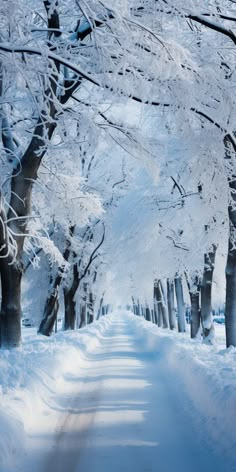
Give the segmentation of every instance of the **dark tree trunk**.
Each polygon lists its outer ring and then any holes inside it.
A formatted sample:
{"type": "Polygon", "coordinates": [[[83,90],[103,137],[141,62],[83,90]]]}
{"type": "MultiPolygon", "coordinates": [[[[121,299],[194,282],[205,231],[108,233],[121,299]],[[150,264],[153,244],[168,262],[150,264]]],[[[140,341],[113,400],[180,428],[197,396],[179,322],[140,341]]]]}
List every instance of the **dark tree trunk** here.
{"type": "Polygon", "coordinates": [[[156,294],[156,282],[154,282],[153,291],[153,316],[154,322],[157,326],[158,322],[158,310],[156,294]]]}
{"type": "Polygon", "coordinates": [[[7,261],[5,261],[5,265],[2,261],[1,273],[2,295],[1,307],[0,340],[0,347],[7,348],[18,347],[21,342],[21,285],[22,271],[15,266],[17,265],[8,265],[7,261]]]}
{"type": "Polygon", "coordinates": [[[65,311],[64,326],[64,330],[73,330],[75,329],[76,315],[76,304],[74,300],[74,291],[72,290],[67,290],[65,287],[63,291],[64,299],[64,307],[65,311]]]}
{"type": "Polygon", "coordinates": [[[137,311],[137,305],[136,305],[134,297],[132,295],[131,299],[132,298],[133,312],[136,316],[138,314],[137,311]]]}
{"type": "Polygon", "coordinates": [[[137,315],[140,316],[141,316],[141,308],[140,303],[138,298],[137,303],[137,315]]]}
{"type": "Polygon", "coordinates": [[[175,286],[175,290],[177,303],[178,317],[178,331],[180,332],[184,332],[186,331],[185,312],[185,306],[183,292],[182,281],[181,277],[176,277],[174,280],[175,286]]]}
{"type": "Polygon", "coordinates": [[[229,246],[227,262],[226,269],[226,298],[225,315],[226,337],[226,347],[232,346],[236,347],[236,251],[233,247],[231,242],[229,239],[229,246]]]}
{"type": "MultiPolygon", "coordinates": [[[[83,284],[83,296],[81,297],[80,312],[80,320],[79,329],[87,325],[87,300],[88,284],[89,283],[85,282],[83,284]]],[[[105,307],[102,307],[102,311],[103,309],[105,307]]]]}
{"type": "Polygon", "coordinates": [[[58,286],[56,286],[52,292],[49,295],[46,301],[44,308],[43,316],[40,325],[38,329],[38,333],[46,336],[50,336],[52,334],[54,326],[56,320],[59,307],[58,294],[58,286]]]}
{"type": "Polygon", "coordinates": [[[152,322],[155,323],[154,314],[154,310],[152,307],[151,312],[151,314],[152,322]]]}
{"type": "Polygon", "coordinates": [[[154,283],[154,307],[155,311],[156,323],[158,327],[162,327],[162,312],[159,301],[158,296],[158,280],[155,280],[154,283]]]}
{"type": "Polygon", "coordinates": [[[215,260],[216,250],[216,246],[213,246],[213,250],[209,253],[204,255],[204,269],[201,286],[201,317],[203,333],[203,337],[206,342],[212,342],[214,338],[214,328],[212,312],[212,287],[213,275],[215,260]]]}
{"type": "Polygon", "coordinates": [[[157,323],[158,327],[162,327],[163,325],[162,312],[159,302],[157,305],[157,315],[158,313],[157,323]]]}
{"type": "MultiPolygon", "coordinates": [[[[75,296],[80,284],[81,278],[80,279],[77,263],[73,263],[73,276],[72,283],[70,287],[64,287],[63,291],[64,297],[64,307],[65,311],[64,318],[64,330],[74,330],[76,325],[76,303],[74,299],[75,296]]],[[[73,254],[73,257],[75,257],[75,254],[73,254]]]]}
{"type": "Polygon", "coordinates": [[[164,289],[164,287],[161,280],[159,280],[158,287],[159,285],[160,297],[161,302],[160,304],[162,313],[163,327],[164,329],[169,328],[168,317],[167,309],[166,300],[164,289]]]}
{"type": "Polygon", "coordinates": [[[2,221],[0,239],[0,267],[2,290],[2,301],[0,318],[1,346],[8,346],[8,348],[13,348],[19,346],[21,342],[21,302],[22,258],[23,248],[25,236],[27,232],[27,217],[30,213],[31,209],[31,198],[33,182],[37,177],[37,172],[42,158],[45,152],[45,143],[40,136],[45,133],[45,128],[47,128],[49,140],[52,135],[56,124],[52,124],[50,128],[44,123],[42,118],[40,118],[36,127],[34,137],[16,169],[14,169],[11,181],[11,196],[7,218],[4,212],[2,201],[0,211],[2,221]],[[17,250],[17,254],[13,255],[9,246],[8,232],[6,220],[10,220],[9,227],[18,236],[14,236],[17,250]],[[39,154],[39,149],[43,147],[44,151],[39,154]],[[6,252],[10,253],[5,257],[6,252]]]}
{"type": "Polygon", "coordinates": [[[146,310],[146,316],[145,317],[147,321],[151,321],[151,314],[150,309],[147,305],[146,310]]]}
{"type": "Polygon", "coordinates": [[[176,328],[176,314],[174,304],[174,282],[171,280],[167,279],[167,299],[168,309],[169,325],[171,330],[175,330],[176,328]]]}
{"type": "MultiPolygon", "coordinates": [[[[54,324],[55,323],[59,307],[58,292],[63,279],[63,270],[64,269],[60,268],[52,284],[50,292],[45,303],[42,319],[38,331],[38,333],[46,336],[50,336],[53,330],[54,324]]],[[[68,261],[71,253],[70,248],[70,241],[67,241],[67,246],[68,246],[64,252],[63,256],[66,261],[68,261]]],[[[70,228],[70,237],[74,237],[73,236],[75,230],[75,226],[70,228]]]]}
{"type": "Polygon", "coordinates": [[[97,315],[97,320],[99,319],[102,313],[102,307],[105,293],[104,291],[100,300],[99,307],[97,315]]]}
{"type": "Polygon", "coordinates": [[[158,309],[157,302],[154,298],[154,311],[153,309],[154,313],[154,322],[157,326],[158,324],[158,309]]]}
{"type": "Polygon", "coordinates": [[[231,137],[227,135],[224,141],[226,153],[225,157],[227,164],[229,186],[231,191],[231,201],[228,208],[229,220],[229,232],[228,253],[226,269],[226,298],[225,315],[226,337],[226,346],[228,347],[232,345],[236,347],[236,252],[235,245],[236,223],[236,185],[235,166],[236,148],[235,141],[231,137]]]}
{"type": "Polygon", "coordinates": [[[88,314],[87,318],[88,324],[91,324],[94,320],[94,297],[92,292],[90,290],[89,294],[88,303],[87,309],[88,307],[88,314]]]}
{"type": "Polygon", "coordinates": [[[201,322],[200,317],[200,293],[199,288],[198,290],[194,292],[190,292],[191,310],[191,338],[196,338],[198,335],[200,331],[201,322]]]}
{"type": "Polygon", "coordinates": [[[88,312],[88,321],[87,319],[88,323],[89,324],[93,323],[94,319],[94,315],[90,312],[88,312]]]}
{"type": "Polygon", "coordinates": [[[190,299],[191,304],[190,317],[190,325],[191,327],[190,332],[191,338],[196,338],[199,334],[200,336],[201,319],[200,300],[200,292],[201,286],[200,282],[201,282],[198,274],[196,274],[189,279],[187,272],[185,272],[186,281],[188,288],[190,299]]]}
{"type": "Polygon", "coordinates": [[[228,181],[231,194],[228,210],[229,220],[229,233],[228,252],[226,270],[226,297],[225,316],[226,338],[226,347],[232,346],[236,347],[236,252],[235,245],[236,223],[236,183],[235,168],[236,150],[235,137],[232,138],[230,135],[226,135],[224,141],[226,151],[225,155],[226,163],[226,167],[228,175],[228,181]]]}
{"type": "MultiPolygon", "coordinates": [[[[25,152],[19,161],[17,167],[13,169],[11,180],[11,194],[7,218],[9,222],[7,225],[2,202],[0,211],[2,219],[0,234],[0,244],[4,240],[5,245],[1,245],[0,253],[1,257],[0,264],[0,269],[2,285],[3,289],[2,294],[2,302],[0,320],[1,342],[2,346],[6,345],[10,348],[19,346],[21,342],[21,284],[22,274],[19,268],[22,264],[22,257],[25,235],[27,232],[27,218],[31,211],[31,200],[33,183],[37,178],[37,173],[42,159],[47,149],[47,142],[51,139],[56,126],[55,116],[56,112],[54,101],[54,87],[49,87],[44,94],[44,102],[45,106],[41,113],[34,130],[33,136],[25,152]],[[16,247],[16,254],[12,255],[9,243],[7,226],[13,231],[16,247]],[[5,258],[3,257],[6,250],[10,254],[5,258]],[[7,270],[6,263],[13,266],[7,270]],[[51,120],[47,119],[50,115],[51,120]]],[[[18,155],[17,149],[13,149],[15,155],[18,155]]]]}

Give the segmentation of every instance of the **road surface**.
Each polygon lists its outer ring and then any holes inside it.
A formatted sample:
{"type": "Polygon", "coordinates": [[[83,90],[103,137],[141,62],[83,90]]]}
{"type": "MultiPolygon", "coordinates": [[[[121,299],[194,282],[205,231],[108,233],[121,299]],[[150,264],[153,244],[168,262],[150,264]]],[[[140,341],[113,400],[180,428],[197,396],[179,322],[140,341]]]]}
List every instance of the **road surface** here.
{"type": "Polygon", "coordinates": [[[174,375],[163,367],[164,364],[144,350],[137,340],[131,316],[113,317],[98,347],[86,355],[80,371],[74,375],[68,375],[63,388],[59,384],[51,396],[49,407],[38,421],[38,428],[29,436],[28,455],[24,472],[132,472],[170,472],[174,471],[189,472],[234,472],[234,468],[227,465],[223,456],[218,456],[216,447],[206,435],[202,421],[196,420],[191,400],[181,389],[181,384],[178,380],[178,372],[174,375]]]}

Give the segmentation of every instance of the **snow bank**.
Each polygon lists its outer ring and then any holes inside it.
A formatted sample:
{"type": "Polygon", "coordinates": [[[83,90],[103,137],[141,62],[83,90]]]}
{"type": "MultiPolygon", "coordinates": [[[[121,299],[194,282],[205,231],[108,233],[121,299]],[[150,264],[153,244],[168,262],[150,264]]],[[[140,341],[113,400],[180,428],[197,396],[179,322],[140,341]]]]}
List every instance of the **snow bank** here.
{"type": "Polygon", "coordinates": [[[39,336],[31,330],[25,330],[26,336],[22,348],[14,350],[0,350],[0,472],[15,472],[25,453],[26,436],[33,428],[35,422],[42,415],[51,393],[56,390],[68,375],[76,375],[80,367],[84,364],[87,352],[92,352],[99,342],[111,321],[107,317],[79,331],[71,332],[60,332],[50,338],[39,336]]]}
{"type": "Polygon", "coordinates": [[[186,393],[189,399],[189,404],[179,406],[183,408],[188,408],[189,412],[198,416],[195,420],[199,423],[199,427],[206,431],[206,442],[208,437],[222,453],[227,452],[230,458],[235,459],[236,438],[234,433],[235,427],[236,401],[236,349],[232,347],[224,349],[220,330],[219,342],[212,346],[205,345],[198,340],[189,340],[189,334],[182,334],[161,329],[143,319],[129,315],[132,328],[134,329],[139,348],[144,350],[148,356],[153,356],[156,362],[173,375],[175,375],[176,388],[186,393]]]}

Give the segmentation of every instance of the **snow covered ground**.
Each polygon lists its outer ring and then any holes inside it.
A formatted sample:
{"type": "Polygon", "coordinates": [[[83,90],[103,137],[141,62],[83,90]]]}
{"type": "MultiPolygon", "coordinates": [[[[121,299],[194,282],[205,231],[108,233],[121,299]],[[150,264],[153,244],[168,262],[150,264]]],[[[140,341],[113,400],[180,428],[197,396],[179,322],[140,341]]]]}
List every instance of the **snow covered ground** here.
{"type": "Polygon", "coordinates": [[[137,472],[170,472],[176,470],[183,472],[207,471],[222,472],[236,472],[236,438],[234,433],[236,409],[236,349],[224,349],[223,326],[217,326],[218,342],[215,346],[206,346],[197,341],[191,341],[188,335],[161,330],[151,324],[128,313],[118,311],[78,332],[60,332],[51,338],[37,337],[34,328],[25,328],[24,333],[25,338],[22,349],[13,351],[0,351],[0,472],[48,472],[54,470],[58,472],[101,472],[112,468],[113,472],[133,470],[137,472]]]}

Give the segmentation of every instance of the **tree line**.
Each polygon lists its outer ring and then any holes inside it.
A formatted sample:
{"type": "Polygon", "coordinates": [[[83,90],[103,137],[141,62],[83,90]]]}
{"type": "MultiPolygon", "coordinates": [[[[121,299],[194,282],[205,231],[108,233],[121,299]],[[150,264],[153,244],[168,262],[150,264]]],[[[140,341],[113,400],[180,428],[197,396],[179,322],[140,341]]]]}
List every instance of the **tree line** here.
{"type": "MultiPolygon", "coordinates": [[[[0,342],[2,347],[18,347],[21,342],[21,285],[27,268],[38,260],[40,251],[46,253],[49,288],[38,330],[42,334],[50,335],[56,320],[60,300],[59,293],[63,293],[65,318],[64,329],[74,329],[76,325],[76,294],[80,293],[80,327],[94,319],[94,305],[102,310],[105,295],[107,266],[102,252],[109,230],[109,223],[120,201],[132,186],[132,154],[139,154],[143,166],[150,160],[160,169],[161,197],[157,196],[158,212],[170,214],[161,202],[165,201],[176,215],[187,207],[194,221],[196,199],[209,211],[201,224],[197,218],[195,225],[202,225],[201,232],[204,242],[201,272],[192,260],[187,266],[184,256],[179,257],[173,275],[167,277],[167,303],[164,303],[163,277],[155,279],[153,315],[147,307],[146,318],[174,329],[173,293],[174,285],[178,307],[178,330],[184,331],[184,314],[181,283],[182,272],[186,278],[190,296],[192,317],[191,336],[195,337],[202,322],[204,340],[209,338],[213,330],[211,314],[211,290],[215,256],[222,225],[229,224],[228,257],[226,271],[226,344],[236,346],[236,328],[235,169],[234,97],[231,92],[234,82],[233,56],[235,52],[235,36],[230,27],[235,23],[231,2],[225,0],[220,8],[217,1],[207,5],[199,0],[195,6],[196,13],[189,13],[181,0],[170,1],[125,2],[122,13],[113,3],[42,0],[24,2],[17,0],[10,15],[10,2],[3,2],[0,8],[1,33],[0,52],[0,84],[1,160],[2,164],[0,226],[0,263],[1,285],[0,342]],[[145,127],[130,126],[131,117],[123,111],[131,103],[140,104],[140,112],[147,116],[154,132],[157,118],[164,121],[166,146],[174,141],[173,137],[178,135],[187,144],[181,159],[159,157],[158,142],[145,132],[145,127]],[[222,195],[219,188],[209,189],[217,174],[224,184],[224,206],[221,213],[222,195]],[[169,193],[166,179],[172,179],[173,187],[169,193]],[[194,191],[185,191],[184,180],[194,191]],[[120,152],[119,160],[112,158],[120,152]],[[205,173],[205,160],[209,166],[205,173]],[[199,299],[201,292],[201,311],[199,299]]],[[[186,232],[175,228],[165,215],[162,236],[170,241],[176,254],[183,250],[186,232]]],[[[194,242],[187,249],[194,254],[194,242]]]]}

